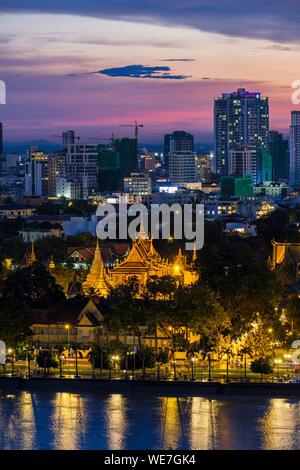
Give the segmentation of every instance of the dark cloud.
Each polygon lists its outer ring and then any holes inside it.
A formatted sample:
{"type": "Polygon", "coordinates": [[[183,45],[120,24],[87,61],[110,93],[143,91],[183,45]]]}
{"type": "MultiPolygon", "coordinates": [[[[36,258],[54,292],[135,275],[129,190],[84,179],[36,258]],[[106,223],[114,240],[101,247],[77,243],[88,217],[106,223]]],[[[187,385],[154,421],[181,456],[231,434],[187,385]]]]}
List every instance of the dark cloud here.
{"type": "Polygon", "coordinates": [[[162,24],[176,25],[183,25],[200,29],[205,31],[221,33],[230,36],[235,36],[267,39],[277,42],[300,42],[300,15],[299,0],[287,0],[283,5],[282,0],[245,0],[241,1],[233,0],[144,0],[140,3],[133,0],[112,0],[108,1],[90,0],[43,0],[1,0],[0,11],[40,11],[58,13],[64,13],[114,19],[133,20],[139,20],[151,22],[155,21],[162,24]]]}
{"type": "Polygon", "coordinates": [[[134,65],[128,65],[128,66],[113,68],[104,69],[96,72],[89,73],[88,75],[95,74],[99,74],[106,75],[112,77],[119,77],[140,78],[163,79],[179,80],[183,80],[190,77],[186,75],[176,75],[171,73],[170,67],[166,66],[156,66],[134,65]]]}
{"type": "Polygon", "coordinates": [[[177,58],[173,59],[175,58],[170,58],[168,59],[162,59],[162,61],[167,62],[194,62],[195,60],[196,59],[186,58],[181,58],[175,59],[177,58]]]}

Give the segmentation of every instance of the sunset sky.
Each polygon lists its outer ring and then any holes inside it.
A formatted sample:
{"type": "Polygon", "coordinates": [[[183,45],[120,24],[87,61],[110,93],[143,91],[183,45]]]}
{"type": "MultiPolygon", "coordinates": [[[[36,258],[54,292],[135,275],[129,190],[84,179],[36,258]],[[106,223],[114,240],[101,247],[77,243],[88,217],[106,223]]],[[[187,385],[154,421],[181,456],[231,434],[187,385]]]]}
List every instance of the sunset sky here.
{"type": "Polygon", "coordinates": [[[291,110],[296,108],[291,102],[291,83],[300,78],[300,1],[263,1],[165,0],[109,0],[105,1],[87,0],[74,1],[0,0],[0,78],[7,83],[7,105],[0,107],[0,121],[4,122],[6,140],[52,139],[52,135],[73,127],[84,141],[94,137],[108,137],[113,131],[117,136],[131,135],[131,130],[117,126],[137,120],[145,124],[140,138],[143,143],[161,142],[164,133],[176,129],[185,129],[195,134],[197,143],[212,141],[213,115],[213,97],[242,86],[252,91],[260,91],[270,98],[271,128],[287,133],[291,110]]]}

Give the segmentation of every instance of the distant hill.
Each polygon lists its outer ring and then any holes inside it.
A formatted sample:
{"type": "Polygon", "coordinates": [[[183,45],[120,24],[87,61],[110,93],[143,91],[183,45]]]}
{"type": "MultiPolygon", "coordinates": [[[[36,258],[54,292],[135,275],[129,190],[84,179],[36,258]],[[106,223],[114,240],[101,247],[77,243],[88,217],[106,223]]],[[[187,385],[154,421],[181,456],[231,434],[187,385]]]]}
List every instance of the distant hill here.
{"type": "Polygon", "coordinates": [[[53,142],[45,140],[34,140],[36,141],[20,142],[4,142],[4,152],[7,153],[15,153],[19,154],[26,152],[26,150],[32,147],[36,148],[41,151],[44,151],[45,153],[59,151],[62,147],[62,146],[53,142]]]}
{"type": "MultiPolygon", "coordinates": [[[[19,154],[26,152],[26,150],[32,147],[36,148],[41,151],[48,153],[54,152],[62,149],[62,145],[57,144],[57,143],[45,140],[33,140],[35,141],[19,142],[4,142],[4,153],[14,153],[19,154]]],[[[163,147],[161,144],[147,143],[140,142],[139,148],[146,148],[150,151],[157,152],[163,152],[163,147]]],[[[199,153],[206,153],[212,150],[214,144],[208,143],[199,143],[195,142],[195,150],[199,153]]]]}

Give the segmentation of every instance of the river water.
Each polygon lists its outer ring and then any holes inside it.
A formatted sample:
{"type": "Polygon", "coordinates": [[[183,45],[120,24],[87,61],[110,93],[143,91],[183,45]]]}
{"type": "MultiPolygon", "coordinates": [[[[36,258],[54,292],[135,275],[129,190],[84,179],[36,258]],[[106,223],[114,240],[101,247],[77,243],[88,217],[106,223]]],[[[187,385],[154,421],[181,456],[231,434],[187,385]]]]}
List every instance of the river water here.
{"type": "Polygon", "coordinates": [[[234,397],[226,398],[180,397],[164,397],[134,393],[130,395],[97,393],[90,392],[77,394],[69,393],[40,391],[36,392],[0,393],[0,449],[104,449],[108,450],[127,449],[146,449],[300,449],[300,401],[296,399],[234,397]]]}

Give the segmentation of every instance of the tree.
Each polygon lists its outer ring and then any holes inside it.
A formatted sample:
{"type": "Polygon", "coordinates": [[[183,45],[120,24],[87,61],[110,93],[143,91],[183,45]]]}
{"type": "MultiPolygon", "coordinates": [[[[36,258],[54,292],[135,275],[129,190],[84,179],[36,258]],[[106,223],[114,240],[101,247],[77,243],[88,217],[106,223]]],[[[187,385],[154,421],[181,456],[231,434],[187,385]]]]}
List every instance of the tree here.
{"type": "Polygon", "coordinates": [[[28,377],[30,377],[31,367],[31,362],[34,358],[36,354],[36,351],[34,346],[32,343],[23,341],[25,342],[18,343],[15,349],[15,353],[17,361],[18,360],[26,360],[27,362],[27,373],[28,377]]]}
{"type": "Polygon", "coordinates": [[[230,359],[233,359],[234,357],[234,351],[233,344],[230,337],[226,337],[226,343],[220,350],[220,356],[221,360],[225,355],[226,357],[226,382],[229,382],[229,365],[230,359]]]}
{"type": "Polygon", "coordinates": [[[117,339],[119,339],[119,332],[121,328],[125,330],[131,331],[137,336],[139,348],[141,345],[141,334],[140,325],[145,324],[146,312],[147,312],[146,305],[139,297],[140,291],[140,287],[137,279],[134,277],[129,280],[127,284],[121,285],[112,290],[109,299],[112,306],[112,314],[108,320],[109,325],[117,335],[117,339]]]}
{"type": "Polygon", "coordinates": [[[258,234],[265,242],[267,247],[271,247],[271,242],[273,238],[277,241],[284,241],[286,237],[287,232],[286,228],[289,221],[289,216],[287,211],[281,208],[272,212],[266,216],[262,218],[257,221],[258,234]]]}
{"type": "Polygon", "coordinates": [[[68,246],[76,247],[93,246],[95,245],[95,237],[88,232],[82,232],[75,236],[71,236],[67,237],[66,241],[68,246]]]}
{"type": "Polygon", "coordinates": [[[202,255],[202,282],[207,283],[211,289],[218,293],[221,300],[221,304],[227,314],[231,324],[231,333],[233,338],[237,338],[248,331],[252,324],[256,319],[258,313],[264,321],[275,321],[278,314],[277,308],[282,298],[283,289],[277,277],[276,272],[269,270],[265,262],[259,259],[252,249],[241,244],[227,242],[217,247],[209,248],[207,252],[202,255]]]}
{"type": "Polygon", "coordinates": [[[12,298],[8,299],[3,299],[3,297],[0,301],[0,338],[10,345],[14,345],[23,338],[27,337],[31,334],[30,327],[32,323],[32,316],[30,311],[28,307],[24,305],[18,300],[12,298]]]}
{"type": "Polygon", "coordinates": [[[57,262],[61,262],[66,260],[67,254],[67,246],[66,241],[60,238],[56,237],[46,237],[46,238],[39,240],[35,243],[35,249],[38,259],[42,262],[46,262],[50,260],[52,255],[56,263],[57,262]]]}
{"type": "Polygon", "coordinates": [[[65,299],[65,297],[61,287],[56,284],[55,279],[43,265],[35,263],[33,265],[19,270],[11,274],[7,279],[4,285],[3,294],[3,298],[5,301],[12,300],[17,298],[23,305],[33,308],[41,308],[61,304],[65,299]]]}
{"type": "Polygon", "coordinates": [[[13,262],[20,262],[23,258],[25,253],[26,247],[26,246],[22,239],[18,236],[10,236],[9,238],[5,238],[2,242],[1,245],[1,255],[2,259],[8,258],[13,260],[13,262]]]}
{"type": "Polygon", "coordinates": [[[93,344],[91,350],[89,361],[94,364],[95,369],[110,369],[112,364],[111,356],[115,355],[119,356],[120,360],[124,359],[126,353],[128,349],[124,344],[117,340],[113,340],[108,343],[104,345],[93,344]]]}
{"type": "Polygon", "coordinates": [[[287,319],[289,324],[292,328],[292,330],[296,330],[299,335],[300,331],[300,300],[299,298],[295,298],[290,301],[287,308],[287,319]]]}
{"type": "Polygon", "coordinates": [[[157,333],[158,325],[163,323],[165,320],[171,316],[172,303],[176,290],[176,284],[174,279],[170,276],[164,276],[160,277],[154,276],[147,281],[146,288],[143,292],[142,299],[145,305],[146,313],[147,317],[146,321],[150,333],[154,331],[155,339],[155,346],[156,356],[158,356],[158,342],[157,333]]]}
{"type": "MultiPolygon", "coordinates": [[[[141,368],[142,370],[143,378],[145,378],[146,370],[146,368],[154,368],[155,366],[156,361],[156,357],[152,350],[153,349],[148,346],[143,346],[137,351],[135,360],[136,362],[136,368],[140,369],[141,368]]],[[[131,356],[129,363],[129,367],[131,366],[132,358],[131,356]]]]}
{"type": "Polygon", "coordinates": [[[247,356],[253,357],[252,356],[253,352],[251,348],[247,346],[244,345],[240,350],[240,353],[243,355],[244,359],[244,378],[246,381],[247,377],[247,356]]]}
{"type": "Polygon", "coordinates": [[[269,358],[259,358],[259,359],[252,361],[250,367],[251,372],[256,373],[260,373],[261,375],[261,379],[263,379],[263,375],[267,374],[267,375],[272,373],[273,369],[269,358]]]}
{"type": "Polygon", "coordinates": [[[44,369],[44,373],[45,377],[49,373],[49,369],[52,368],[57,368],[58,366],[58,362],[56,354],[51,350],[40,350],[37,355],[37,359],[36,357],[38,367],[42,368],[44,369]]]}
{"type": "Polygon", "coordinates": [[[189,331],[192,331],[202,337],[206,337],[217,334],[224,327],[226,320],[226,315],[221,303],[219,295],[212,290],[209,286],[201,283],[196,283],[189,286],[181,286],[177,289],[174,301],[174,307],[172,310],[174,317],[170,319],[171,323],[184,328],[186,344],[186,350],[188,349],[189,341],[189,331]]]}
{"type": "Polygon", "coordinates": [[[33,360],[35,356],[36,352],[34,345],[30,342],[22,341],[17,344],[15,350],[16,360],[33,360]]]}

